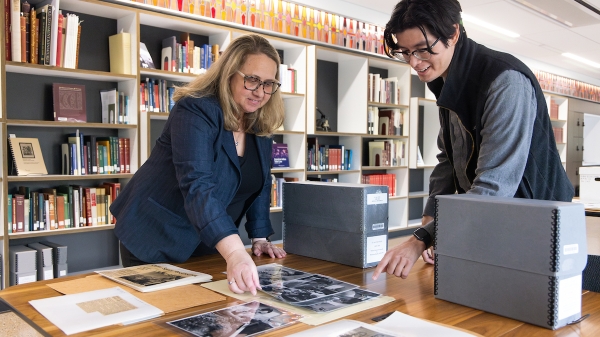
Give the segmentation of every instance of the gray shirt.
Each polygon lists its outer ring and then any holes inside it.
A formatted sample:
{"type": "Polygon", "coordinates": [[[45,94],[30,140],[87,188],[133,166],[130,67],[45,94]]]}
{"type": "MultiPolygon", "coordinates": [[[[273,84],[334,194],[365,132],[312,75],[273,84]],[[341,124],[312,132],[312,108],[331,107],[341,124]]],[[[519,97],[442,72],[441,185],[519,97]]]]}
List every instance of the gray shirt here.
{"type": "MultiPolygon", "coordinates": [[[[434,216],[435,195],[451,194],[456,192],[453,176],[454,169],[461,189],[473,194],[513,197],[522,178],[527,161],[537,109],[537,102],[534,89],[528,78],[519,72],[512,70],[508,70],[499,75],[492,83],[488,91],[482,119],[481,141],[475,179],[471,182],[467,177],[466,168],[475,144],[472,134],[465,129],[455,112],[450,111],[450,137],[454,164],[453,168],[444,147],[443,130],[440,129],[437,142],[440,152],[437,156],[439,162],[434,169],[430,177],[429,195],[423,215],[434,216]]],[[[428,224],[424,227],[433,235],[433,224],[428,224]]]]}

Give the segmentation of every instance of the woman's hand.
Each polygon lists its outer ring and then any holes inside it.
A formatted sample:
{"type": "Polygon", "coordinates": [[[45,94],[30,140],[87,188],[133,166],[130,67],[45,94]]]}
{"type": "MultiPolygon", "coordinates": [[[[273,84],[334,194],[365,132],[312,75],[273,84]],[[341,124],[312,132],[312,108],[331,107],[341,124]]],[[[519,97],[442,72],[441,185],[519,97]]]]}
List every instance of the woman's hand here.
{"type": "Polygon", "coordinates": [[[251,257],[247,252],[241,240],[237,234],[226,237],[217,243],[216,247],[220,254],[225,258],[227,265],[227,277],[230,290],[235,293],[242,293],[248,291],[252,293],[252,295],[256,295],[257,289],[261,290],[256,266],[251,257]]]}
{"type": "Polygon", "coordinates": [[[265,239],[252,239],[252,251],[254,255],[259,256],[263,254],[268,254],[272,258],[282,258],[286,256],[286,252],[281,248],[278,247],[265,239]]]}

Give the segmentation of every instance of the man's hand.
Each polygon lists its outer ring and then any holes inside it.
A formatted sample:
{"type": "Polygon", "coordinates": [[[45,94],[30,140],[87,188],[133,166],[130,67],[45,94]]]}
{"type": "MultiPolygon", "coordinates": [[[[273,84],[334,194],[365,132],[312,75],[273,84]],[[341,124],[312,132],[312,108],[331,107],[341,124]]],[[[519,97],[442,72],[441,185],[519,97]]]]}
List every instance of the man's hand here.
{"type": "Polygon", "coordinates": [[[414,264],[419,257],[426,249],[425,244],[412,236],[409,240],[387,251],[382,259],[377,266],[372,277],[375,281],[383,271],[384,272],[406,279],[414,264]]]}

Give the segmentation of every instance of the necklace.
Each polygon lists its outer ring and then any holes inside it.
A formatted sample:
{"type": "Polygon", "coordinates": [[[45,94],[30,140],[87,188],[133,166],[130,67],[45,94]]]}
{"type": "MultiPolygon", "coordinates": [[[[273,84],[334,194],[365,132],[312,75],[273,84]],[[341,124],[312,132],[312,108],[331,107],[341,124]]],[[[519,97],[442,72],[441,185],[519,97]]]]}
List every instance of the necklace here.
{"type": "Polygon", "coordinates": [[[239,143],[239,141],[236,137],[234,133],[234,142],[236,147],[238,147],[239,143]]]}

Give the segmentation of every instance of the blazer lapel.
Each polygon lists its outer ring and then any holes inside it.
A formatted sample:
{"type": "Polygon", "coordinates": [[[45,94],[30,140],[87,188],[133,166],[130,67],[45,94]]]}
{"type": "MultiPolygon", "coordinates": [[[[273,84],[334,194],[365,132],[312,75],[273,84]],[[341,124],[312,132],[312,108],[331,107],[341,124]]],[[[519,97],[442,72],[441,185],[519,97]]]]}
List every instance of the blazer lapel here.
{"type": "Polygon", "coordinates": [[[237,153],[237,148],[236,150],[233,134],[231,131],[225,131],[224,136],[224,138],[222,142],[222,145],[225,151],[230,159],[232,163],[236,168],[241,177],[241,170],[237,153]]]}

